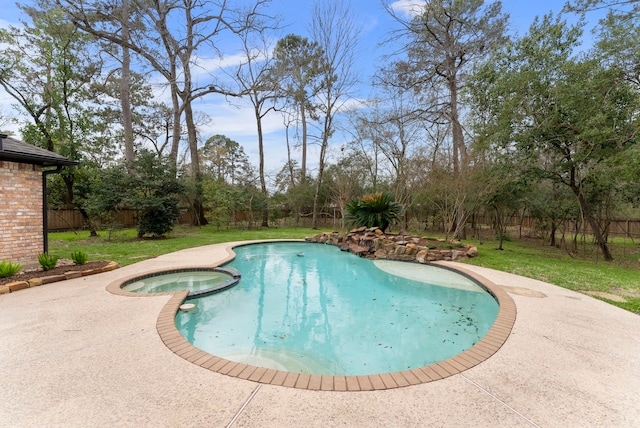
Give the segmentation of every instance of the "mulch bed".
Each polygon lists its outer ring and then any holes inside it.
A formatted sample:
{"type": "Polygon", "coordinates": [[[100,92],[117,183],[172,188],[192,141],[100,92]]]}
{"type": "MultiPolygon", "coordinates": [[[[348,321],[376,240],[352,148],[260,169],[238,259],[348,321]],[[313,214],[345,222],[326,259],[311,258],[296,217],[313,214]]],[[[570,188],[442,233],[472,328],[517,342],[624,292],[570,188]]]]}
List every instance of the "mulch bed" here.
{"type": "Polygon", "coordinates": [[[58,261],[57,267],[51,270],[44,271],[40,268],[26,269],[10,277],[0,278],[0,285],[4,285],[10,283],[20,281],[27,281],[31,279],[63,274],[72,271],[83,271],[87,270],[100,269],[109,264],[109,261],[90,261],[82,265],[76,265],[69,261],[60,260],[62,261],[58,261]]]}

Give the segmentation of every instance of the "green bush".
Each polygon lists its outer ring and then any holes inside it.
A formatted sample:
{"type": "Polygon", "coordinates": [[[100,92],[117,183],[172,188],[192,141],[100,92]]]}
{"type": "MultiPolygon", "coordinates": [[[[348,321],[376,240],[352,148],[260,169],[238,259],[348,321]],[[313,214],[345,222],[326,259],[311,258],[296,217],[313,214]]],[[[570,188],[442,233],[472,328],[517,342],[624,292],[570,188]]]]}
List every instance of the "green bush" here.
{"type": "Polygon", "coordinates": [[[455,243],[451,244],[448,244],[443,246],[443,248],[449,249],[464,248],[464,244],[460,243],[455,243]]]}
{"type": "Polygon", "coordinates": [[[149,198],[139,212],[137,218],[139,223],[137,228],[138,232],[138,237],[142,237],[149,234],[155,237],[161,237],[172,230],[173,226],[180,216],[180,211],[178,207],[178,198],[166,197],[162,199],[157,198],[155,199],[149,198]]]}
{"type": "Polygon", "coordinates": [[[508,232],[504,232],[496,231],[496,238],[497,240],[501,240],[507,242],[511,242],[512,240],[511,236],[508,232]]]}
{"type": "Polygon", "coordinates": [[[399,220],[402,209],[400,205],[393,198],[392,194],[379,192],[371,195],[366,195],[359,199],[355,199],[349,202],[346,206],[347,213],[346,218],[349,223],[353,226],[379,227],[384,232],[391,223],[399,220]]]}
{"type": "Polygon", "coordinates": [[[50,255],[46,253],[42,253],[38,256],[38,260],[41,266],[44,271],[48,271],[53,269],[57,266],[58,256],[56,255],[50,255]]]}
{"type": "Polygon", "coordinates": [[[0,278],[4,278],[12,276],[19,272],[22,269],[23,265],[16,263],[10,262],[4,261],[0,261],[0,278]]]}
{"type": "Polygon", "coordinates": [[[88,255],[84,252],[80,250],[71,253],[71,258],[75,265],[82,265],[86,263],[88,259],[88,255]]]}
{"type": "MultiPolygon", "coordinates": [[[[138,237],[149,235],[156,237],[162,237],[172,230],[181,213],[179,207],[179,195],[183,195],[186,187],[176,177],[174,168],[165,160],[158,159],[156,155],[149,151],[140,151],[135,161],[132,165],[134,172],[128,174],[126,194],[123,202],[131,208],[138,210],[137,220],[138,224],[138,237]]],[[[199,193],[195,188],[194,194],[190,196],[194,201],[199,193]]]]}

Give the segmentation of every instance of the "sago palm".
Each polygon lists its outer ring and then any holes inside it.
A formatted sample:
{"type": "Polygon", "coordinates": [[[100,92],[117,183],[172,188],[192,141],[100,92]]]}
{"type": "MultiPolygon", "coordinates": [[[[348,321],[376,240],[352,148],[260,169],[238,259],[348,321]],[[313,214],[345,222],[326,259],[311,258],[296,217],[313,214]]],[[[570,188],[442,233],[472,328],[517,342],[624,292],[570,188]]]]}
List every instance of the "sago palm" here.
{"type": "Polygon", "coordinates": [[[384,232],[391,223],[399,219],[402,210],[401,205],[396,202],[391,194],[387,193],[377,192],[377,193],[363,196],[361,199],[355,199],[349,202],[346,206],[347,215],[346,219],[352,226],[357,227],[363,226],[370,227],[378,227],[384,232]]]}

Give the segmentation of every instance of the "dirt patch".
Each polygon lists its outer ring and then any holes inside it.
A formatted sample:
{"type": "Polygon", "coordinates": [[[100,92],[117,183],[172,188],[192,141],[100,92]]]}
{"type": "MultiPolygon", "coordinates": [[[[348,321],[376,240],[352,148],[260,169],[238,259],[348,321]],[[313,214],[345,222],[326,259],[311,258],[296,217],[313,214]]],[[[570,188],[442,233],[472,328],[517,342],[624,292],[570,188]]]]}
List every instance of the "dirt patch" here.
{"type": "Polygon", "coordinates": [[[627,297],[636,298],[640,298],[640,293],[630,291],[616,287],[612,287],[611,290],[617,293],[627,297]]]}
{"type": "Polygon", "coordinates": [[[584,291],[583,289],[582,293],[590,295],[596,297],[600,297],[611,301],[623,303],[627,301],[624,297],[614,294],[605,292],[597,291],[584,291]]]}
{"type": "Polygon", "coordinates": [[[545,298],[548,296],[541,292],[521,287],[508,286],[502,285],[501,287],[505,289],[508,293],[513,294],[529,297],[541,298],[545,298]]]}
{"type": "Polygon", "coordinates": [[[75,265],[71,260],[59,260],[57,266],[53,270],[44,271],[40,268],[36,268],[26,269],[10,277],[0,278],[0,285],[4,285],[10,283],[20,281],[27,281],[31,279],[64,274],[67,272],[76,271],[97,270],[106,266],[111,262],[107,261],[90,261],[82,265],[75,265]]]}

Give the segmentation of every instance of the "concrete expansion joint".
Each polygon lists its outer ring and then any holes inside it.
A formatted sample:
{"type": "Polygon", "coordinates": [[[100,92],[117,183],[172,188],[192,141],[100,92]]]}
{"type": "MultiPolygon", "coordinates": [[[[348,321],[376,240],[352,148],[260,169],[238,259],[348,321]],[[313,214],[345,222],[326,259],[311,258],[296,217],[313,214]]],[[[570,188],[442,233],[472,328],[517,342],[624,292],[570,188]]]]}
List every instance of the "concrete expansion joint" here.
{"type": "Polygon", "coordinates": [[[520,417],[532,426],[538,428],[540,428],[540,426],[517,410],[501,399],[484,387],[480,385],[476,382],[463,373],[459,374],[468,382],[477,388],[482,392],[501,404],[512,412],[520,417]]]}
{"type": "Polygon", "coordinates": [[[226,427],[226,428],[230,428],[236,421],[241,415],[245,409],[250,403],[254,397],[255,397],[262,386],[262,384],[258,384],[256,387],[241,407],[237,412],[229,423],[226,427]]]}

